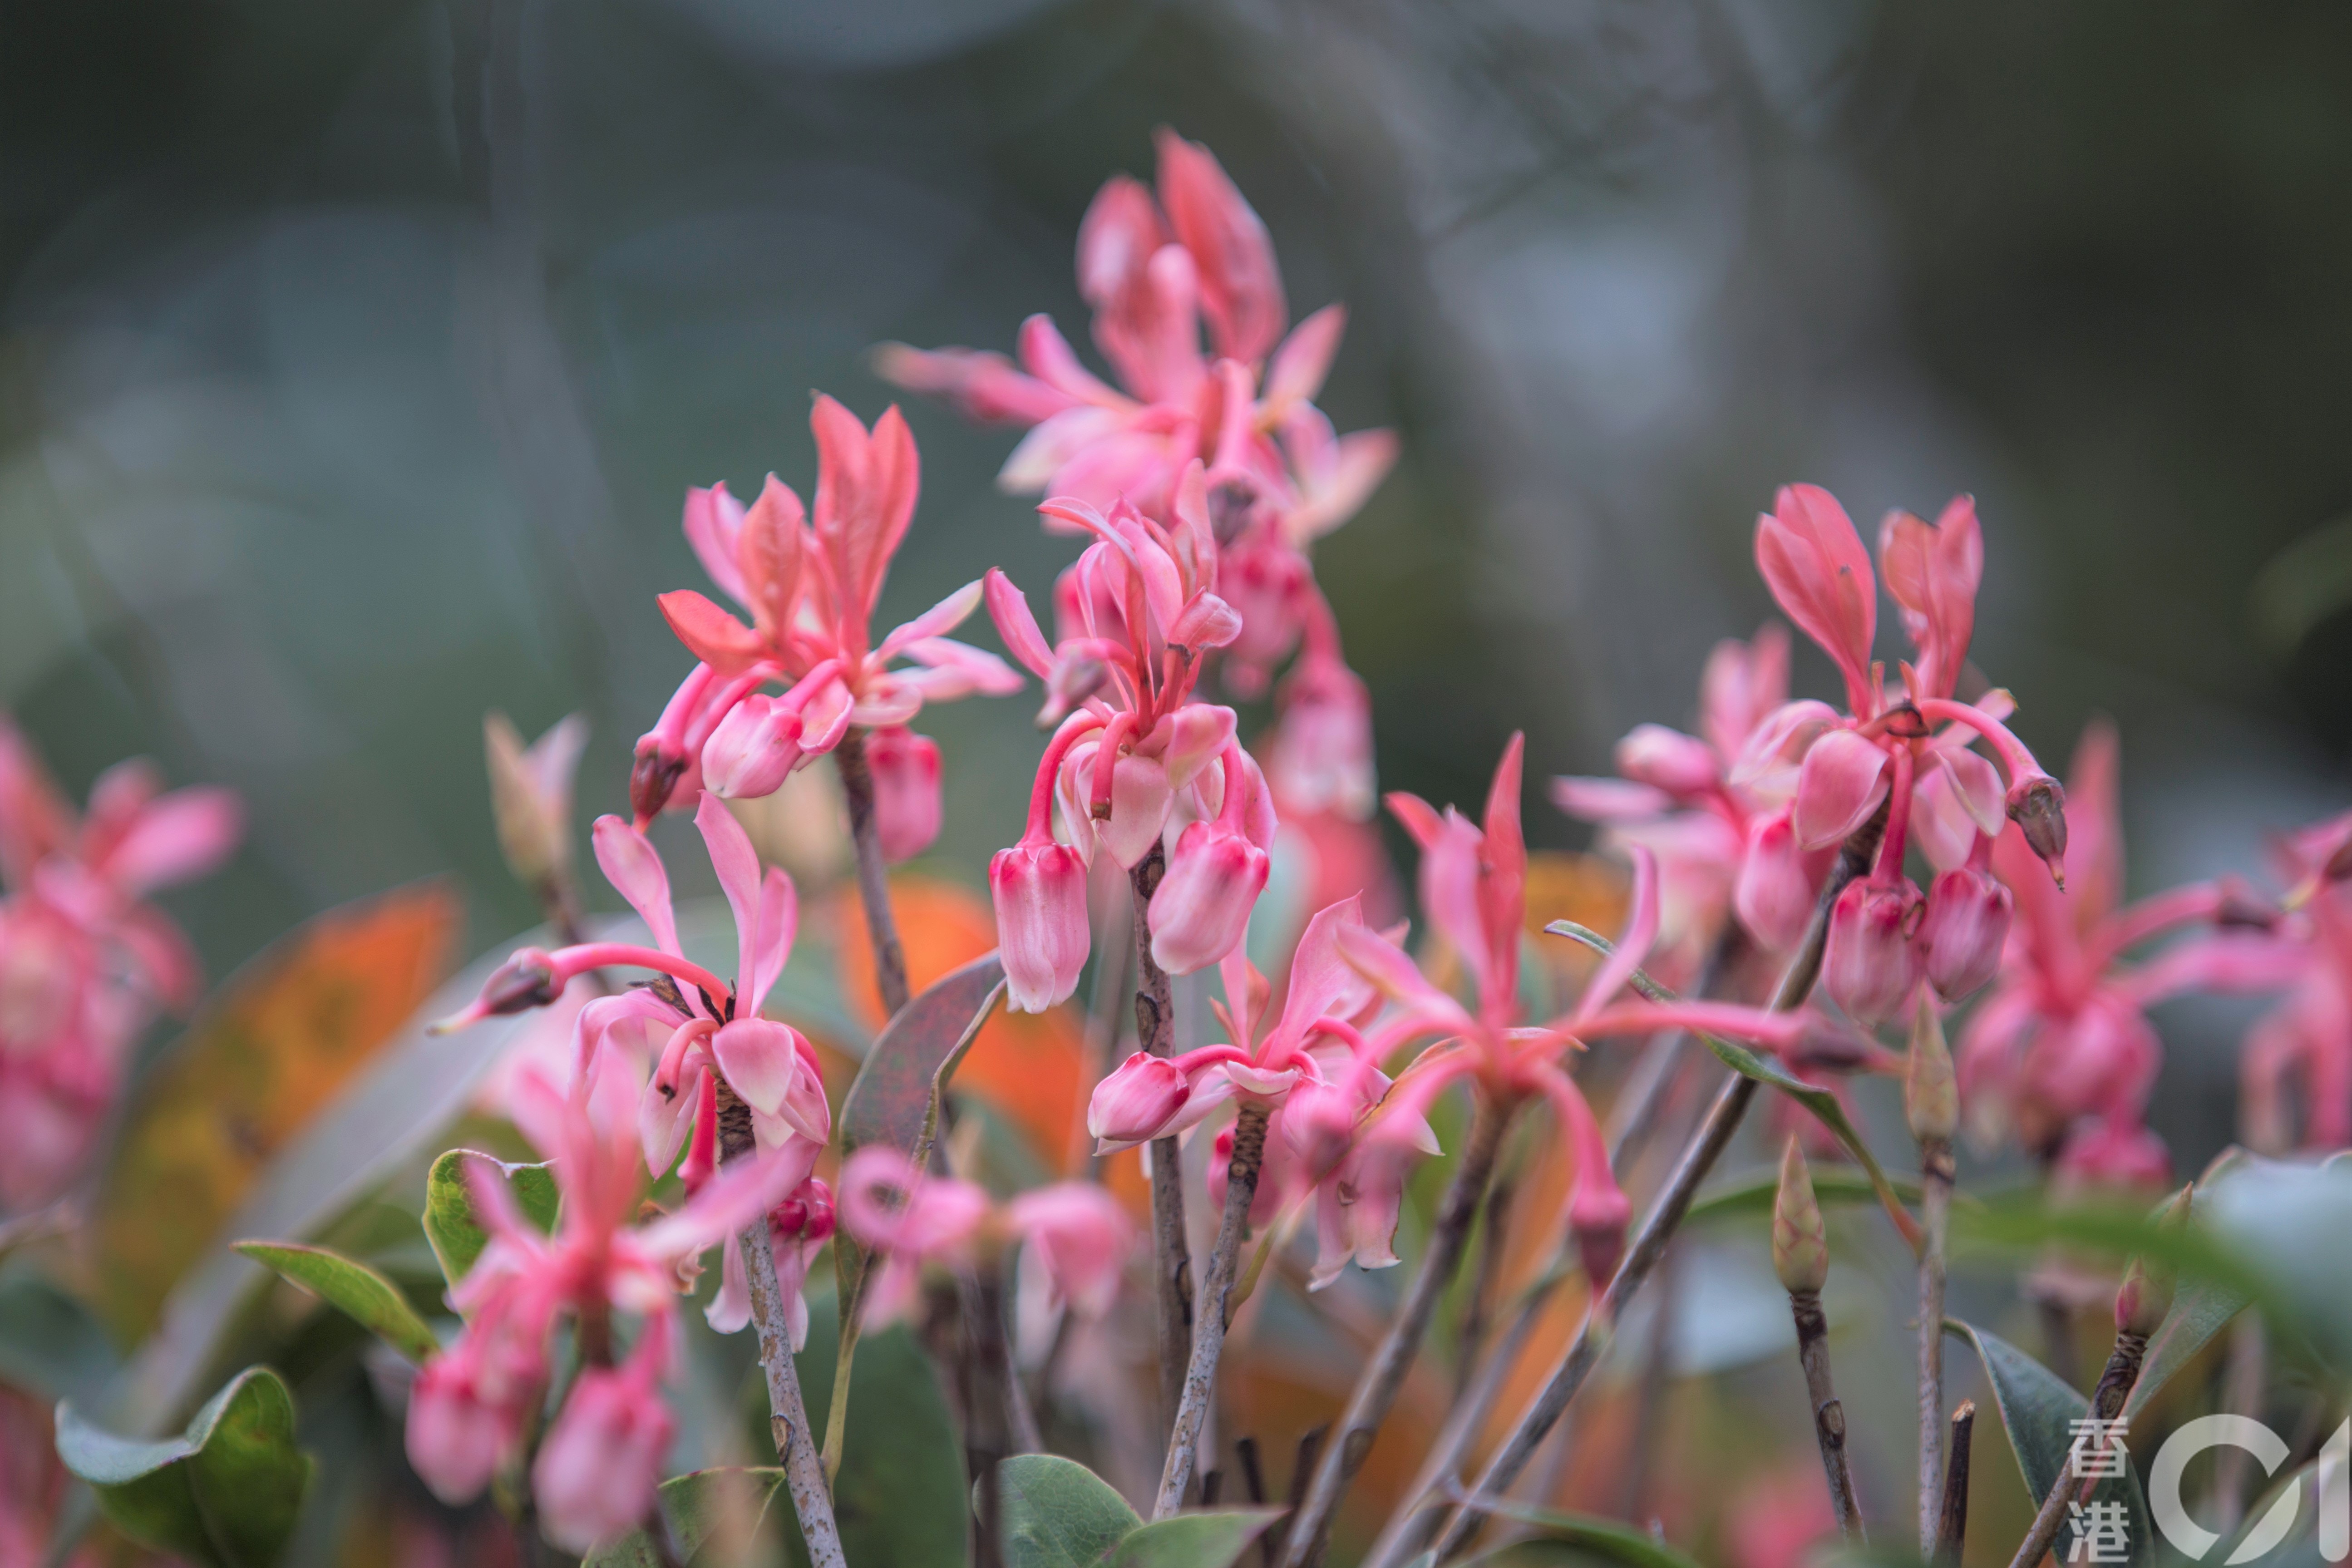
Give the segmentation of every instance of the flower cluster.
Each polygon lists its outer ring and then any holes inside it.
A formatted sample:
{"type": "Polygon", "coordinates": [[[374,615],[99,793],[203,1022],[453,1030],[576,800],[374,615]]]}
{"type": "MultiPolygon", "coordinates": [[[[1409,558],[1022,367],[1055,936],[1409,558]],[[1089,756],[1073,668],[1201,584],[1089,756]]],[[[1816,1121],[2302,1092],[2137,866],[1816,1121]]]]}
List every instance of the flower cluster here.
{"type": "MultiPolygon", "coordinates": [[[[971,417],[1030,427],[999,476],[1005,490],[1067,499],[1104,513],[1122,502],[1169,526],[1193,463],[1205,464],[1204,512],[1224,565],[1211,583],[1239,616],[1236,633],[1222,646],[1225,683],[1244,698],[1265,690],[1273,668],[1297,648],[1299,657],[1276,696],[1282,723],[1267,751],[1277,792],[1289,808],[1369,816],[1372,803],[1369,699],[1341,654],[1336,622],[1313,577],[1309,548],[1361,507],[1395,461],[1396,438],[1385,430],[1339,436],[1315,403],[1345,331],[1344,308],[1327,305],[1285,334],[1289,308],[1265,226],[1207,149],[1164,130],[1158,138],[1157,195],[1126,175],[1107,182],[1081,223],[1076,250],[1079,290],[1093,310],[1093,339],[1121,384],[1117,388],[1088,372],[1047,316],[1030,316],[1018,331],[1019,367],[997,353],[887,346],[877,358],[881,374],[906,389],[944,395],[971,417]]],[[[1046,508],[1048,526],[1084,526],[1065,509],[1046,508]]]]}
{"type": "Polygon", "coordinates": [[[202,991],[202,970],[184,933],[146,897],[159,889],[205,875],[227,858],[242,832],[242,809],[227,790],[202,786],[164,793],[154,767],[138,759],[110,767],[94,784],[86,815],[77,816],[14,724],[0,717],[0,1211],[26,1210],[55,1198],[78,1173],[121,1090],[131,1049],[161,1008],[184,1013],[202,991]]]}
{"type": "Polygon", "coordinates": [[[935,837],[940,816],[938,754],[932,742],[906,730],[926,701],[1017,690],[1020,679],[994,656],[945,636],[979,606],[980,584],[971,584],[875,640],[870,625],[890,563],[909,527],[919,488],[919,463],[912,437],[893,407],[870,430],[832,397],[818,395],[812,416],[820,468],[813,510],[772,475],[748,509],[722,485],[688,492],[684,533],[714,584],[752,616],[749,626],[699,593],[686,589],[661,595],[662,615],[698,662],[636,748],[630,794],[640,828],[661,810],[689,808],[705,787],[726,799],[772,795],[792,772],[836,747],[853,725],[871,731],[879,831],[892,859],[912,858],[935,837]],[[779,697],[761,694],[772,683],[786,688],[779,697]]]}

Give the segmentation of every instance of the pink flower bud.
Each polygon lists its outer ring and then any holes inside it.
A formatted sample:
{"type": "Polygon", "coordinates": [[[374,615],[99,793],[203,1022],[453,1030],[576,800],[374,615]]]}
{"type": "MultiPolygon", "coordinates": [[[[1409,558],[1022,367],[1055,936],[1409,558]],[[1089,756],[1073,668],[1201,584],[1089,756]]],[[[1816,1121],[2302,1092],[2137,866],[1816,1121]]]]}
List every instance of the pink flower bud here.
{"type": "Polygon", "coordinates": [[[2045,862],[2059,889],[2064,889],[2064,857],[2067,842],[2064,792],[2057,781],[2047,774],[2036,773],[2018,778],[2007,794],[2005,805],[2009,816],[2016,822],[2030,848],[2045,862]]]}
{"type": "Polygon", "coordinates": [[[1614,753],[1615,768],[1623,778],[1650,785],[1675,796],[1685,798],[1706,793],[1720,781],[1720,764],[1713,750],[1699,739],[1658,724],[1647,723],[1637,726],[1618,742],[1614,753]]]}
{"type": "Polygon", "coordinates": [[[800,703],[754,693],[742,699],[719,722],[701,751],[704,786],[726,800],[757,798],[775,793],[801,759],[804,721],[800,703]]]}
{"type": "Polygon", "coordinates": [[[1104,1143],[1128,1145],[1150,1141],[1180,1111],[1190,1097],[1190,1087],[1182,1071],[1171,1062],[1139,1050],[1099,1082],[1089,1101],[1087,1122],[1089,1134],[1104,1143]]]}
{"type": "Polygon", "coordinates": [[[1580,1183],[1568,1210],[1569,1226],[1591,1288],[1597,1291],[1609,1286],[1623,1256],[1631,1211],[1630,1199],[1613,1182],[1602,1185],[1588,1181],[1580,1183]]]}
{"type": "Polygon", "coordinates": [[[1784,812],[1750,822],[1734,892],[1735,908],[1743,926],[1769,952],[1790,949],[1801,940],[1812,916],[1819,886],[1807,856],[1798,846],[1790,815],[1784,812]]]}
{"type": "Polygon", "coordinates": [[[940,832],[941,811],[940,752],[935,741],[898,726],[875,730],[866,739],[866,754],[873,783],[875,809],[882,852],[886,860],[894,863],[910,859],[930,847],[940,832]]]}
{"type": "Polygon", "coordinates": [[[461,1350],[430,1358],[412,1387],[405,1427],[405,1445],[412,1466],[441,1501],[454,1505],[468,1501],[486,1489],[515,1434],[504,1412],[480,1400],[471,1360],[461,1350]]]}
{"type": "Polygon", "coordinates": [[[1840,1008],[1868,1027],[1902,1014],[1924,973],[1924,959],[1914,938],[1924,911],[1922,894],[1906,878],[1889,883],[1859,880],[1842,892],[1831,914],[1822,982],[1840,1008]]]}
{"type": "Polygon", "coordinates": [[[661,1468],[674,1433],[674,1421],[644,1368],[583,1369],[547,1435],[532,1469],[533,1491],[547,1540],[565,1551],[585,1553],[599,1542],[644,1523],[654,1505],[661,1468]]]}
{"type": "Polygon", "coordinates": [[[1018,846],[1000,851],[991,861],[990,880],[1002,959],[1006,972],[1008,1005],[1014,1011],[1041,1012],[1073,994],[1090,947],[1086,866],[1075,849],[1049,841],[1018,846]]]}
{"type": "Polygon", "coordinates": [[[1293,1089],[1284,1103],[1280,1122],[1282,1132],[1299,1157],[1309,1178],[1319,1182],[1336,1168],[1350,1149],[1363,1098],[1342,1085],[1303,1079],[1293,1089]]]}
{"type": "Polygon", "coordinates": [[[1937,993],[1948,1001],[1960,1001],[1986,984],[1998,969],[2011,919],[2014,900],[2009,889],[1991,876],[1966,868],[1939,874],[1932,883],[1919,932],[1919,943],[1927,949],[1927,975],[1937,993]]]}
{"type": "Polygon", "coordinates": [[[1164,876],[1150,900],[1148,912],[1153,961],[1171,974],[1189,974],[1221,961],[1243,939],[1252,909],[1268,879],[1270,862],[1266,853],[1220,822],[1195,821],[1180,835],[1164,876]]]}
{"type": "Polygon", "coordinates": [[[1063,1183],[1021,1194],[1008,1207],[1010,1221],[1028,1244],[1030,1261],[1043,1269],[1055,1297],[1086,1318],[1099,1318],[1112,1307],[1127,1261],[1135,1248],[1137,1230],[1116,1197],[1097,1184],[1063,1183]]]}

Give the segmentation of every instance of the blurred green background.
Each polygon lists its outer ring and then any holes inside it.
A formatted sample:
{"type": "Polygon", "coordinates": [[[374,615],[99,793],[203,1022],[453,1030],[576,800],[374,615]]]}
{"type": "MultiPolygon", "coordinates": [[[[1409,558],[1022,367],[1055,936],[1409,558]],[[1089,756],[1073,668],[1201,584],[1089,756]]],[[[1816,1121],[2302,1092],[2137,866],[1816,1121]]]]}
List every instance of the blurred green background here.
{"type": "MultiPolygon", "coordinates": [[[[238,787],[254,807],[251,844],[231,872],[173,898],[217,973],[311,910],[442,868],[463,879],[478,950],[535,918],[499,863],[481,778],[479,720],[494,705],[533,732],[574,708],[593,720],[583,816],[622,805],[626,751],[687,665],[654,609],[657,591],[702,584],[677,528],[688,483],[813,480],[806,399],[821,386],[871,418],[889,398],[864,358],[879,339],[1008,348],[1022,316],[1044,309],[1082,337],[1070,260],[1078,216],[1109,173],[1148,170],[1158,123],[1211,144],[1272,227],[1297,312],[1342,298],[1354,318],[1326,404],[1342,428],[1398,426],[1404,462],[1318,563],[1375,702],[1384,784],[1475,799],[1509,729],[1530,731],[1530,776],[1605,769],[1610,742],[1637,720],[1687,721],[1705,649],[1767,612],[1747,551],[1754,513],[1788,478],[1828,484],[1860,521],[1975,491],[1990,556],[1976,651],[2053,768],[2095,710],[2121,720],[2136,889],[2228,867],[2260,873],[2264,835],[2341,804],[2352,702],[2344,679],[2352,506],[2352,10],[2325,5],[1453,1],[752,3],[749,0],[28,1],[0,11],[0,691],[75,789],[124,753],[238,787]]],[[[990,482],[1012,437],[914,406],[928,483],[885,616],[1002,563],[1036,596],[1071,551],[990,482]]],[[[931,710],[950,776],[940,866],[970,879],[1016,830],[1037,741],[1022,700],[931,710]]],[[[2230,1130],[2236,1011],[2174,1008],[2156,1124],[2192,1170],[2230,1130]]],[[[1530,787],[1532,837],[1580,841],[1530,787]]]]}

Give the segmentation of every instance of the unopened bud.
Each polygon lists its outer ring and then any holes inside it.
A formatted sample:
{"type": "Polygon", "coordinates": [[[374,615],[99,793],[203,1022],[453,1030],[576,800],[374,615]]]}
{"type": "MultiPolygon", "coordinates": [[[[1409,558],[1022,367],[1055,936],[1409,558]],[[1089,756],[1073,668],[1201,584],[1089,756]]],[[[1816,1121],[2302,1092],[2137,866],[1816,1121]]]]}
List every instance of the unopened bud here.
{"type": "Polygon", "coordinates": [[[648,822],[666,808],[688,763],[684,755],[666,753],[656,738],[649,734],[639,741],[628,782],[632,811],[640,823],[648,822]]]}
{"type": "MultiPolygon", "coordinates": [[[[2117,1331],[2146,1338],[2154,1334],[2170,1310],[2175,1292],[2176,1269],[2169,1262],[2136,1256],[2131,1261],[2115,1301],[2115,1319],[2117,1331]]],[[[2195,1187],[2194,1182],[2179,1189],[2158,1217],[2158,1227],[2174,1237],[2185,1232],[2189,1220],[2195,1187]]]]}
{"type": "Polygon", "coordinates": [[[1099,1141],[1118,1145],[1145,1142],[1158,1135],[1190,1098],[1190,1086],[1182,1071],[1171,1062],[1138,1050],[1097,1085],[1090,1100],[1087,1113],[1088,1132],[1099,1141]]]}
{"type": "Polygon", "coordinates": [[[2218,881],[2218,900],[2213,919],[2216,925],[2225,929],[2273,930],[2283,917],[2283,911],[2273,903],[2263,897],[2242,879],[2233,875],[2226,875],[2218,881]]]}
{"type": "Polygon", "coordinates": [[[572,776],[586,733],[585,721],[577,715],[567,717],[528,749],[510,721],[501,712],[493,711],[485,716],[485,747],[495,821],[502,854],[517,879],[534,889],[543,889],[567,875],[571,860],[570,812],[572,776]]]}
{"type": "Polygon", "coordinates": [[[1798,1138],[1791,1134],[1785,1144],[1772,1223],[1772,1253],[1775,1270],[1785,1289],[1792,1293],[1819,1292],[1825,1281],[1829,1261],[1825,1226],[1798,1138]]]}
{"type": "Polygon", "coordinates": [[[1924,1144],[1932,1140],[1948,1142],[1956,1135],[1958,1123],[1958,1099],[1954,1065],[1938,1013],[1932,999],[1924,993],[1919,997],[1911,1037],[1905,1089],[1905,1109],[1907,1124],[1915,1139],[1924,1144]]]}
{"type": "Polygon", "coordinates": [[[2047,864],[2059,889],[2064,889],[2064,855],[2067,844],[2067,825],[2064,811],[2064,792],[2057,780],[2047,774],[2036,774],[2018,779],[2007,794],[2006,812],[2018,825],[2030,848],[2047,864]]]}
{"type": "Polygon", "coordinates": [[[1939,873],[1931,886],[1919,937],[1927,951],[1927,975],[1936,991],[1948,1001],[1961,1001],[1990,982],[1998,970],[2013,915],[2011,892],[1996,879],[1967,867],[1939,873]]]}

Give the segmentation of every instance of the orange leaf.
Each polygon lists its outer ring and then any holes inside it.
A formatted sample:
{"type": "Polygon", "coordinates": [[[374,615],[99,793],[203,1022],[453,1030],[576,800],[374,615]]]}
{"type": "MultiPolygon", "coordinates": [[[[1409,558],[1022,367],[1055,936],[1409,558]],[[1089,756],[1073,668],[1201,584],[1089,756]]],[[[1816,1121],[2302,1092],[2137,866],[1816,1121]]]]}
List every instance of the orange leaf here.
{"type": "Polygon", "coordinates": [[[226,982],[139,1089],[122,1128],[95,1216],[100,1310],[127,1342],[143,1335],[173,1283],[211,1244],[267,1164],[421,1006],[445,973],[463,914],[454,890],[437,880],[406,888],[322,914],[274,944],[226,982]]]}

